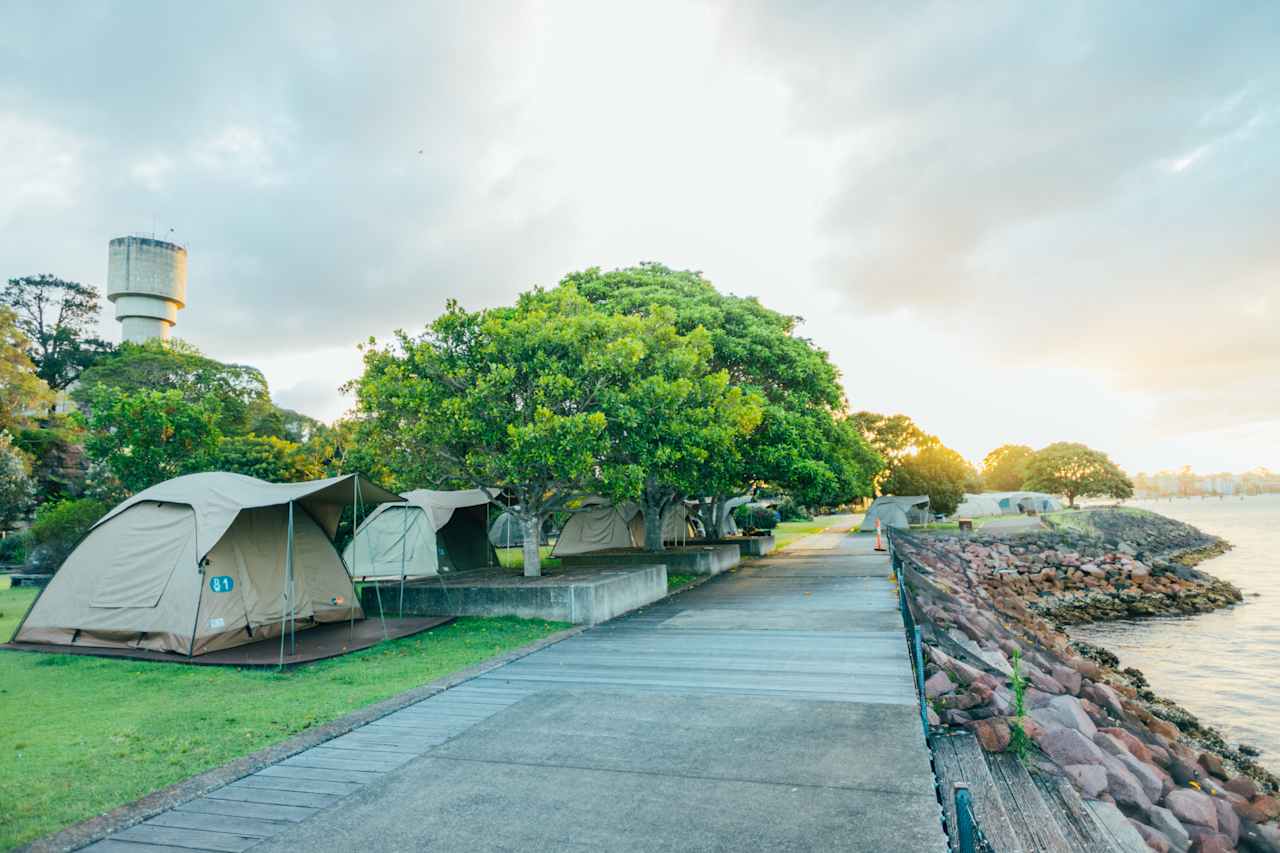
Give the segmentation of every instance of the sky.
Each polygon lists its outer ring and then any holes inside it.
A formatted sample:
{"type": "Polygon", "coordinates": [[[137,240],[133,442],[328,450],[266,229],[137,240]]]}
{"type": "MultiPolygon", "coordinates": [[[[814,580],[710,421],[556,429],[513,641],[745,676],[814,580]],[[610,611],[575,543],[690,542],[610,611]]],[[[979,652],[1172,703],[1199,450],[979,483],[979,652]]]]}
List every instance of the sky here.
{"type": "MultiPolygon", "coordinates": [[[[1133,473],[1189,464],[1201,471],[1280,468],[1280,50],[1280,6],[1263,2],[1158,4],[726,2],[192,3],[10,1],[0,11],[0,276],[50,273],[105,289],[108,240],[131,232],[173,239],[189,249],[188,303],[173,333],[217,358],[261,367],[279,404],[331,420],[351,406],[338,387],[361,371],[357,343],[423,327],[454,297],[470,308],[492,307],[577,269],[656,261],[702,272],[718,287],[806,319],[800,331],[832,355],[853,408],[905,413],[974,462],[1001,443],[1087,442],[1133,473]]],[[[120,338],[111,307],[104,303],[103,336],[120,338]]]]}

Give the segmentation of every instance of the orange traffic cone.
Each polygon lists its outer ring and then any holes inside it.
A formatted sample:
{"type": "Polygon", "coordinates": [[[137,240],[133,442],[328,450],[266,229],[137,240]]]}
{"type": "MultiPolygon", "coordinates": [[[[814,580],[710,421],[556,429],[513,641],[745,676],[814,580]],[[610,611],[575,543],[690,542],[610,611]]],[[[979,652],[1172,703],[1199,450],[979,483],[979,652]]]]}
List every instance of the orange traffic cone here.
{"type": "Polygon", "coordinates": [[[884,551],[886,550],[883,544],[881,532],[881,520],[877,518],[876,521],[876,537],[874,550],[879,551],[884,551]]]}

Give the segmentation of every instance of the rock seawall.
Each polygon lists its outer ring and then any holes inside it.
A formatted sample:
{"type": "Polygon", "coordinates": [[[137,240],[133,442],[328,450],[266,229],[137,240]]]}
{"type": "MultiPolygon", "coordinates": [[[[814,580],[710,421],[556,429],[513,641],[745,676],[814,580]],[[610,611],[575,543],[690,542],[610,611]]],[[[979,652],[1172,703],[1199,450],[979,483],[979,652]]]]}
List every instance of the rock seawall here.
{"type": "Polygon", "coordinates": [[[987,751],[1019,750],[1032,771],[1070,780],[1083,797],[1112,801],[1127,815],[1153,850],[1280,852],[1280,801],[1275,797],[1280,781],[1181,707],[1153,693],[1138,669],[1118,669],[1118,661],[1103,649],[1071,641],[1060,626],[1109,618],[1201,612],[1240,601],[1239,590],[1189,566],[1204,554],[1220,552],[1227,545],[1188,526],[1148,513],[1109,510],[1072,513],[1054,530],[1005,538],[892,532],[891,539],[902,583],[927,645],[926,686],[931,724],[969,728],[987,751]],[[1015,687],[1015,671],[1025,688],[1015,687]]]}

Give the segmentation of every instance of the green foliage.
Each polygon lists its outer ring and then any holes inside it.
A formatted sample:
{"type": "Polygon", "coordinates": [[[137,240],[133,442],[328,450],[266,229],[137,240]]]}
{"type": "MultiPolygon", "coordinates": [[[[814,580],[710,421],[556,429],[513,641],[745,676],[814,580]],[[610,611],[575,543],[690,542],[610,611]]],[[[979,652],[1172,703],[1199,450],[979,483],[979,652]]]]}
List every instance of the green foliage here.
{"type": "Polygon", "coordinates": [[[1021,670],[1021,651],[1015,648],[1011,661],[1012,675],[1012,684],[1014,696],[1014,718],[1010,723],[1011,738],[1009,748],[1021,762],[1025,762],[1028,756],[1032,742],[1025,729],[1023,722],[1025,715],[1025,692],[1027,684],[1021,670]]]}
{"type": "Polygon", "coordinates": [[[0,293],[0,302],[12,309],[17,318],[17,324],[29,342],[27,352],[40,378],[51,388],[57,390],[65,389],[81,375],[82,371],[112,349],[110,344],[92,334],[96,327],[100,308],[97,290],[79,283],[62,280],[47,274],[10,279],[0,293]]]}
{"type": "Polygon", "coordinates": [[[27,560],[28,554],[29,538],[26,533],[12,533],[0,539],[0,565],[21,565],[27,560]]]}
{"type": "Polygon", "coordinates": [[[170,478],[212,468],[221,435],[217,426],[220,410],[215,398],[192,403],[177,389],[127,392],[99,386],[90,393],[91,416],[84,422],[90,432],[85,443],[87,456],[112,475],[126,494],[132,494],[170,478]]]}
{"type": "Polygon", "coordinates": [[[734,520],[742,530],[757,530],[770,531],[776,528],[781,520],[779,512],[771,507],[744,505],[734,509],[734,520]]]}
{"type": "Polygon", "coordinates": [[[1133,483],[1105,454],[1079,443],[1059,442],[1050,445],[1035,453],[1027,464],[1024,488],[1066,496],[1069,506],[1074,506],[1076,497],[1105,495],[1122,499],[1133,495],[1133,483]]]}
{"type": "Polygon", "coordinates": [[[948,515],[954,512],[962,500],[971,467],[958,453],[940,444],[934,444],[920,449],[913,455],[899,462],[883,487],[886,494],[905,495],[929,495],[932,512],[948,515]]]}
{"type": "Polygon", "coordinates": [[[47,409],[53,400],[53,395],[45,381],[38,376],[30,358],[31,342],[18,323],[16,314],[9,308],[0,306],[0,429],[16,430],[27,425],[31,419],[31,414],[40,413],[47,409]]]}
{"type": "MultiPolygon", "coordinates": [[[[467,485],[500,488],[515,498],[522,522],[536,524],[576,495],[594,492],[635,499],[651,478],[680,489],[713,449],[729,446],[752,425],[751,405],[740,391],[728,386],[727,375],[708,373],[706,333],[677,334],[668,315],[622,316],[599,311],[570,287],[524,293],[515,307],[470,313],[451,301],[445,313],[416,338],[398,332],[394,346],[365,348],[365,373],[349,386],[356,393],[359,418],[356,444],[383,461],[397,487],[467,485]]],[[[526,555],[525,570],[537,572],[537,551],[526,555]]]]}
{"type": "Polygon", "coordinates": [[[812,520],[812,516],[800,505],[792,498],[788,496],[781,501],[777,506],[777,510],[780,522],[803,521],[807,521],[812,520]]]}
{"type": "Polygon", "coordinates": [[[925,432],[904,414],[886,415],[861,410],[851,416],[851,420],[872,449],[882,459],[882,468],[877,472],[876,485],[881,494],[893,493],[906,494],[888,488],[885,484],[907,457],[924,449],[941,445],[938,438],[925,432]]]}
{"type": "Polygon", "coordinates": [[[28,534],[30,541],[30,556],[37,569],[49,571],[56,570],[93,525],[110,510],[110,505],[92,498],[80,498],[46,503],[39,508],[28,534]]]}
{"type": "Polygon", "coordinates": [[[55,415],[42,420],[43,427],[23,429],[15,437],[15,444],[32,458],[32,477],[36,484],[36,499],[39,503],[77,496],[84,483],[82,433],[65,415],[55,415]]]}
{"type": "Polygon", "coordinates": [[[36,486],[30,475],[31,461],[29,457],[14,445],[11,435],[5,431],[0,431],[0,530],[7,529],[29,509],[35,496],[36,486]]]}
{"type": "Polygon", "coordinates": [[[218,411],[217,427],[225,435],[244,434],[261,425],[259,432],[286,438],[286,416],[271,403],[266,380],[258,369],[242,365],[223,363],[203,355],[194,347],[177,339],[164,343],[154,340],[140,344],[124,343],[115,353],[103,358],[84,373],[72,397],[83,406],[91,406],[94,393],[104,387],[130,394],[143,391],[175,391],[188,403],[196,405],[216,404],[218,411]]]}
{"type": "Polygon", "coordinates": [[[242,474],[273,482],[297,482],[320,478],[325,475],[322,465],[303,445],[273,436],[248,435],[223,438],[218,445],[212,467],[218,470],[242,474]]]}
{"type": "Polygon", "coordinates": [[[595,267],[564,277],[561,287],[572,287],[608,312],[644,314],[668,310],[678,333],[706,332],[711,345],[710,370],[727,372],[730,384],[763,400],[760,425],[732,447],[714,452],[702,468],[700,485],[686,495],[728,497],[763,482],[789,492],[805,503],[826,505],[842,503],[870,492],[870,481],[880,463],[858,432],[841,429],[838,421],[845,404],[838,373],[824,352],[795,332],[800,319],[764,308],[756,299],[722,294],[698,272],[672,270],[660,264],[649,263],[606,273],[595,267]]]}
{"type": "Polygon", "coordinates": [[[1027,465],[1036,452],[1026,445],[1006,444],[996,448],[987,454],[982,463],[982,483],[986,490],[995,491],[1017,491],[1023,489],[1026,476],[1027,465]]]}

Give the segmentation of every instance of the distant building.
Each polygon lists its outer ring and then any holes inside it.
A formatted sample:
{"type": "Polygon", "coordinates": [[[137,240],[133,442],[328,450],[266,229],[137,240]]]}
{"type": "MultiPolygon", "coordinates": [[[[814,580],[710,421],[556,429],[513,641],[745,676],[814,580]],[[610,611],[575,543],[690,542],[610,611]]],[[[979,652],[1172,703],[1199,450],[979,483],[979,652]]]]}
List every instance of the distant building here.
{"type": "Polygon", "coordinates": [[[186,306],[187,253],[185,248],[176,244],[148,237],[127,236],[110,240],[107,297],[115,306],[117,320],[121,323],[122,339],[128,342],[140,343],[152,339],[167,340],[176,321],[178,311],[186,306]]]}

